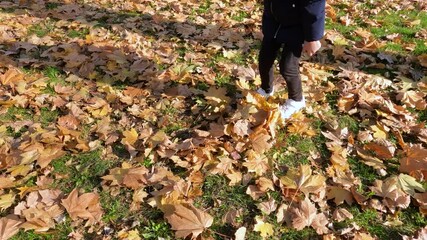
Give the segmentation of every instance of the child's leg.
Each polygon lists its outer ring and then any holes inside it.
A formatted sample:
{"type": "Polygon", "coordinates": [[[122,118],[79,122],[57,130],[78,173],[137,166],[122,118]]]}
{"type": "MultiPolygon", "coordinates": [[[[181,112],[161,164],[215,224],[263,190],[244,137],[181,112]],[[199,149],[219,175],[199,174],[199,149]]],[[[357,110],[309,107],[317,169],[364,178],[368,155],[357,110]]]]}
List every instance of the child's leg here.
{"type": "Polygon", "coordinates": [[[274,70],[273,65],[276,58],[279,50],[282,45],[278,43],[273,39],[268,39],[264,38],[262,42],[261,48],[259,54],[259,64],[258,64],[261,80],[261,87],[266,93],[270,93],[273,90],[274,78],[273,74],[274,70]]]}
{"type": "Polygon", "coordinates": [[[285,44],[285,45],[282,51],[281,58],[279,65],[281,74],[284,78],[287,84],[288,90],[288,98],[297,101],[301,101],[303,97],[301,79],[299,69],[299,61],[301,56],[302,50],[302,45],[293,46],[289,46],[285,44]]]}

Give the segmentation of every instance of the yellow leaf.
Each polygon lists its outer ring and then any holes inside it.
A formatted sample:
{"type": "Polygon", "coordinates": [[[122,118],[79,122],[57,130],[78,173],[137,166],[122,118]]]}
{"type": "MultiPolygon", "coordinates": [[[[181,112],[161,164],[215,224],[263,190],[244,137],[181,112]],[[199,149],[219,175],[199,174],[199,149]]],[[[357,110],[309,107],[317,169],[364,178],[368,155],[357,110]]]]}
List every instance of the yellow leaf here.
{"type": "Polygon", "coordinates": [[[212,87],[210,88],[209,88],[208,92],[204,93],[204,94],[206,98],[211,104],[215,106],[221,104],[225,104],[231,101],[230,97],[226,96],[227,90],[224,88],[218,88],[212,87]]]}
{"type": "Polygon", "coordinates": [[[2,211],[6,209],[12,205],[15,199],[15,195],[10,193],[9,194],[5,194],[0,196],[0,211],[2,211]]]}
{"type": "Polygon", "coordinates": [[[124,144],[126,144],[133,145],[138,139],[138,134],[134,128],[132,128],[132,129],[124,131],[123,134],[126,137],[124,138],[123,138],[121,142],[124,144]]]}
{"type": "Polygon", "coordinates": [[[373,132],[374,132],[373,136],[375,137],[373,138],[380,139],[387,139],[387,133],[381,126],[377,125],[373,125],[370,127],[373,132]]]}
{"type": "Polygon", "coordinates": [[[30,151],[22,153],[21,156],[22,158],[20,164],[22,164],[22,165],[31,163],[39,158],[40,154],[37,149],[35,149],[30,151]]]}
{"type": "Polygon", "coordinates": [[[412,196],[413,196],[416,194],[415,190],[419,191],[420,192],[425,192],[425,190],[422,184],[416,181],[417,180],[413,177],[405,174],[399,174],[398,178],[397,176],[399,186],[403,191],[412,196]]]}
{"type": "Polygon", "coordinates": [[[412,21],[408,23],[409,25],[409,26],[413,27],[419,25],[420,25],[421,21],[422,20],[419,19],[412,21]]]}
{"type": "Polygon", "coordinates": [[[256,222],[257,222],[254,227],[254,231],[259,232],[260,232],[261,238],[262,236],[264,240],[265,239],[268,237],[273,235],[274,234],[273,225],[269,223],[265,223],[264,220],[263,222],[260,216],[257,216],[256,218],[256,222]]]}
{"type": "Polygon", "coordinates": [[[228,59],[231,59],[235,57],[239,54],[238,50],[228,50],[228,51],[224,49],[223,52],[223,56],[228,59]]]}
{"type": "Polygon", "coordinates": [[[14,177],[19,176],[25,176],[33,169],[32,165],[18,165],[16,166],[11,167],[6,171],[9,173],[14,177]]]}
{"type": "Polygon", "coordinates": [[[139,236],[139,232],[136,228],[135,230],[132,230],[128,232],[128,235],[126,239],[129,240],[141,240],[141,238],[139,236]]]}

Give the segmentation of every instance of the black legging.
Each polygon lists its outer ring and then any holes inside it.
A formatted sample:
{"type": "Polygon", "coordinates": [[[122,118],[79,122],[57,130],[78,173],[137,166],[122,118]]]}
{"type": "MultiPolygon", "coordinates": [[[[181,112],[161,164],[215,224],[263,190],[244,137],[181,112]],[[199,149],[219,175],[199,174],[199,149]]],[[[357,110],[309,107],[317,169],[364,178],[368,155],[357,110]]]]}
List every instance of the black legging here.
{"type": "Polygon", "coordinates": [[[297,101],[301,101],[303,96],[302,93],[302,87],[299,69],[299,60],[301,56],[302,49],[302,45],[288,46],[290,45],[278,43],[275,39],[268,39],[264,38],[261,47],[259,55],[259,70],[262,83],[261,86],[267,93],[271,92],[274,82],[274,69],[273,65],[279,51],[282,46],[281,58],[279,64],[280,72],[287,84],[289,98],[297,101]]]}

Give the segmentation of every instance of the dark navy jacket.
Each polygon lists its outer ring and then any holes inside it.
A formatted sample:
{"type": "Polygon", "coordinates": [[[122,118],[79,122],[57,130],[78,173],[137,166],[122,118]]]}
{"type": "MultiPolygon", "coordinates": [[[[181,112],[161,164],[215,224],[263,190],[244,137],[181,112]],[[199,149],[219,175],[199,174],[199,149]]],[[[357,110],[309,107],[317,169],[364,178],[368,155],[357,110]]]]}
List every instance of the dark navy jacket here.
{"type": "Polygon", "coordinates": [[[325,20],[325,8],[326,0],[264,0],[264,10],[262,22],[262,30],[265,38],[275,38],[280,42],[290,44],[301,44],[305,41],[314,41],[319,40],[323,37],[325,20]]]}

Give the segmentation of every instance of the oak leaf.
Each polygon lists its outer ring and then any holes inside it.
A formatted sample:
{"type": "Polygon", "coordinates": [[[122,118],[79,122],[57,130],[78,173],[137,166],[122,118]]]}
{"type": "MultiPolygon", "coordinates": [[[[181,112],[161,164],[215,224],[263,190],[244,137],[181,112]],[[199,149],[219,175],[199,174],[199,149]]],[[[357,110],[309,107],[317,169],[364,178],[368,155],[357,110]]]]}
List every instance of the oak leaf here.
{"type": "Polygon", "coordinates": [[[165,213],[165,217],[171,225],[173,230],[175,230],[175,236],[178,238],[185,238],[191,235],[192,239],[196,239],[203,231],[211,226],[213,222],[213,217],[207,213],[194,207],[193,205],[185,203],[177,205],[173,205],[173,211],[165,213]]]}

